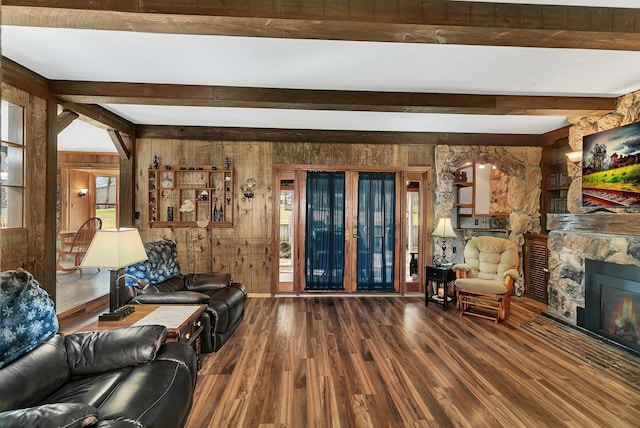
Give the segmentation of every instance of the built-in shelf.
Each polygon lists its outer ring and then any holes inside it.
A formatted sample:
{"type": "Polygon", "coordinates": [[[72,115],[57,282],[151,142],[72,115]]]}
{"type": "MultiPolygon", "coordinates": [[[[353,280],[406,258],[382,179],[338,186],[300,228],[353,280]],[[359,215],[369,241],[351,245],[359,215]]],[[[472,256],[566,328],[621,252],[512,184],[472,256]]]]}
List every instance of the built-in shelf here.
{"type": "Polygon", "coordinates": [[[148,169],[148,199],[149,223],[150,227],[233,227],[233,166],[208,166],[159,165],[148,169]]]}

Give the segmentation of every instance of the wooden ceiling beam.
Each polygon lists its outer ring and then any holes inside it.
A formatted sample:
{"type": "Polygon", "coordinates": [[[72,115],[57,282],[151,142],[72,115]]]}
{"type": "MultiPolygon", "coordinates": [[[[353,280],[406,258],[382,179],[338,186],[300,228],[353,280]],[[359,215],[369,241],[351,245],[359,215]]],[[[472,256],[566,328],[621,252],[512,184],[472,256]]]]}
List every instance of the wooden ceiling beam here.
{"type": "Polygon", "coordinates": [[[130,138],[122,135],[120,132],[112,129],[110,129],[107,131],[119,154],[121,159],[128,160],[131,158],[131,152],[127,145],[127,142],[124,140],[130,140],[130,138]]]}
{"type": "Polygon", "coordinates": [[[616,98],[591,97],[523,96],[423,93],[285,89],[161,84],[97,82],[51,81],[50,86],[51,94],[60,99],[79,104],[124,104],[260,108],[395,112],[506,115],[544,115],[577,116],[600,115],[615,110],[616,98]]]}
{"type": "Polygon", "coordinates": [[[288,142],[324,143],[331,144],[391,144],[462,145],[527,146],[541,146],[542,142],[540,135],[528,134],[496,134],[397,132],[318,130],[224,127],[171,126],[161,125],[157,126],[143,125],[137,125],[135,138],[183,139],[196,140],[288,142]]]}
{"type": "Polygon", "coordinates": [[[1,77],[3,82],[25,91],[29,93],[48,100],[49,94],[48,80],[41,75],[3,56],[0,58],[2,71],[1,77]]]}
{"type": "Polygon", "coordinates": [[[285,38],[419,43],[621,50],[640,51],[640,9],[546,5],[514,4],[436,0],[418,2],[405,0],[389,2],[326,0],[322,2],[295,0],[284,2],[277,0],[247,0],[240,2],[211,2],[209,6],[201,2],[176,2],[168,0],[142,0],[123,2],[110,1],[90,2],[74,0],[3,0],[2,5],[3,25],[38,26],[184,34],[197,34],[285,38]]]}
{"type": "Polygon", "coordinates": [[[67,127],[75,120],[80,116],[76,113],[66,109],[57,115],[56,127],[55,131],[57,135],[67,127]]]}
{"type": "Polygon", "coordinates": [[[59,100],[60,105],[69,110],[87,118],[95,126],[108,130],[115,130],[125,134],[132,137],[135,133],[135,125],[131,122],[98,105],[82,104],[71,103],[63,100],[59,100]]]}

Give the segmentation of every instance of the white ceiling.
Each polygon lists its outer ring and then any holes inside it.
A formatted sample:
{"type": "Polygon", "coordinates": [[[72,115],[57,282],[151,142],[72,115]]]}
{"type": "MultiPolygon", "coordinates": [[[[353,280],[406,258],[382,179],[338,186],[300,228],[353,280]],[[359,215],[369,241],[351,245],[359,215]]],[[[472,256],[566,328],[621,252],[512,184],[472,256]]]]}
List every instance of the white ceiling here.
{"type": "MultiPolygon", "coordinates": [[[[89,81],[186,84],[278,88],[522,95],[617,96],[640,89],[640,52],[535,48],[281,39],[148,33],[2,26],[1,39],[3,55],[49,79],[89,81]]],[[[347,111],[318,111],[209,107],[148,106],[138,105],[110,104],[103,106],[137,124],[211,126],[425,132],[522,133],[540,134],[567,125],[567,118],[554,116],[497,116],[347,111]]],[[[85,127],[77,121],[60,135],[59,146],[62,150],[116,151],[104,130],[101,137],[91,137],[85,127]]],[[[529,3],[580,5],[640,8],[640,0],[576,1],[565,0],[558,2],[529,0],[529,3]]]]}

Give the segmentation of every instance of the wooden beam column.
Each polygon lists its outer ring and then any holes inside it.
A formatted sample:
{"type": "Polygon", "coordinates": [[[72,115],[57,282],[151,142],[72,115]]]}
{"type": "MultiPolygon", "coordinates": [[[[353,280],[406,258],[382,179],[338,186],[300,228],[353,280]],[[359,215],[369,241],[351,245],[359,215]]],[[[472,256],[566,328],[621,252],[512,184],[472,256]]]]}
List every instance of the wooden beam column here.
{"type": "Polygon", "coordinates": [[[107,130],[119,153],[120,164],[119,167],[120,171],[119,180],[119,223],[121,227],[135,227],[135,217],[134,213],[135,207],[135,190],[136,186],[135,179],[135,138],[127,135],[115,130],[107,130]]]}
{"type": "Polygon", "coordinates": [[[57,253],[56,242],[57,182],[57,142],[58,128],[59,124],[57,111],[58,105],[56,100],[49,98],[47,102],[46,158],[44,164],[44,171],[39,166],[39,172],[45,174],[45,183],[44,190],[45,194],[44,233],[44,284],[41,284],[51,297],[54,302],[56,301],[56,261],[57,253]]]}

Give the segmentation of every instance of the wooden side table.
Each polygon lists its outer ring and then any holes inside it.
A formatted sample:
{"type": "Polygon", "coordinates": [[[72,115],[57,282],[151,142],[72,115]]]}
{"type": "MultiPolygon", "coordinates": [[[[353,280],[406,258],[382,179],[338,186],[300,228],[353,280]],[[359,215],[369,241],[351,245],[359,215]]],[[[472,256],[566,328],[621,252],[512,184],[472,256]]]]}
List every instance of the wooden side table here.
{"type": "MultiPolygon", "coordinates": [[[[447,295],[448,287],[447,288],[448,283],[457,279],[451,265],[446,267],[427,265],[425,268],[425,277],[427,282],[425,284],[425,306],[428,306],[429,300],[442,305],[445,312],[448,308],[448,303],[449,299],[447,295]],[[444,291],[442,300],[428,292],[428,280],[437,283],[436,294],[441,285],[444,291]]],[[[455,293],[451,300],[455,299],[455,293]]]]}
{"type": "Polygon", "coordinates": [[[196,352],[199,366],[201,349],[200,343],[201,341],[200,336],[204,328],[201,318],[207,307],[206,305],[180,305],[168,304],[166,305],[133,305],[135,311],[127,317],[117,321],[97,321],[83,327],[80,331],[101,330],[106,330],[141,325],[164,325],[167,329],[167,342],[181,342],[192,346],[196,352]]]}

